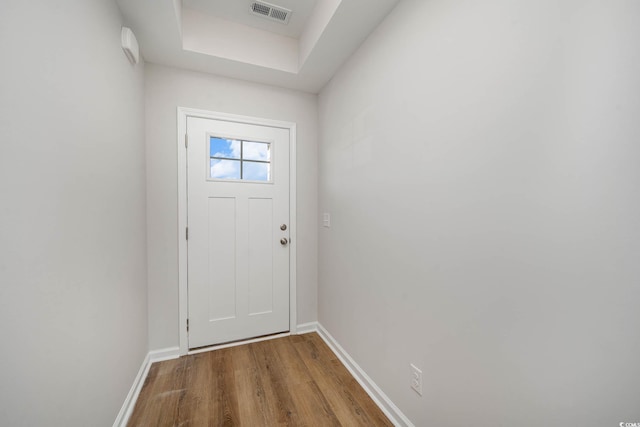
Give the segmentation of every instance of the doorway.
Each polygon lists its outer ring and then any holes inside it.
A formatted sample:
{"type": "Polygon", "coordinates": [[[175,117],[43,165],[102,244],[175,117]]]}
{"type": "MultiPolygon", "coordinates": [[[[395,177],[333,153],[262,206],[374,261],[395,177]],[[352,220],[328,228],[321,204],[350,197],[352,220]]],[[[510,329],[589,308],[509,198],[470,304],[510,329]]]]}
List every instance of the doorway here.
{"type": "Polygon", "coordinates": [[[180,225],[180,310],[181,320],[180,353],[185,354],[194,349],[213,346],[268,335],[295,331],[295,124],[179,108],[178,112],[180,225]]]}

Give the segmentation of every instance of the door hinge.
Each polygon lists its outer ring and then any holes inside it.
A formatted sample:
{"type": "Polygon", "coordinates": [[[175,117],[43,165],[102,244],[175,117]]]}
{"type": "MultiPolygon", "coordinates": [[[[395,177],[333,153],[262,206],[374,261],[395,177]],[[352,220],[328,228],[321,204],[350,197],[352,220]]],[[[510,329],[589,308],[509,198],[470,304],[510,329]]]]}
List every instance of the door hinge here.
{"type": "Polygon", "coordinates": [[[187,226],[186,229],[186,234],[185,232],[186,236],[186,240],[188,240],[189,234],[189,230],[187,226]]]}
{"type": "Polygon", "coordinates": [[[189,320],[187,317],[186,322],[186,329],[188,333],[189,331],[189,320]]]}
{"type": "Polygon", "coordinates": [[[185,134],[185,148],[188,148],[188,134],[185,134]]]}

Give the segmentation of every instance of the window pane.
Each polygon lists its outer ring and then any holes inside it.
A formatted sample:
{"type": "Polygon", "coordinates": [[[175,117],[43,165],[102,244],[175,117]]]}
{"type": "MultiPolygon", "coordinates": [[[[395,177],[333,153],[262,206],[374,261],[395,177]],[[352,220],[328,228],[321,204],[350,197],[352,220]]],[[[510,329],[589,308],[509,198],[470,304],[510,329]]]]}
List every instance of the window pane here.
{"type": "Polygon", "coordinates": [[[218,157],[240,159],[240,141],[226,139],[214,137],[210,137],[210,157],[218,157]]]}
{"type": "Polygon", "coordinates": [[[243,159],[249,160],[270,161],[270,143],[250,142],[244,141],[243,152],[243,159]]]}
{"type": "Polygon", "coordinates": [[[223,179],[240,180],[240,160],[226,160],[210,159],[210,177],[216,179],[223,179]]]}
{"type": "Polygon", "coordinates": [[[243,162],[243,180],[260,181],[270,181],[270,164],[266,163],[243,162]]]}

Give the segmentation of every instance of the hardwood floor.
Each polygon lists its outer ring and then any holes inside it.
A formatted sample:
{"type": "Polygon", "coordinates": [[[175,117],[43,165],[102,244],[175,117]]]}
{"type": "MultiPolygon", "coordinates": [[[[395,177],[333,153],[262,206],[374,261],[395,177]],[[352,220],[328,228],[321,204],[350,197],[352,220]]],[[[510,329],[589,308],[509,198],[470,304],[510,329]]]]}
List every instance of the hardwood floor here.
{"type": "Polygon", "coordinates": [[[156,363],[152,365],[129,422],[129,426],[306,426],[393,426],[390,422],[316,333],[310,333],[255,343],[183,357],[179,359],[156,363]]]}

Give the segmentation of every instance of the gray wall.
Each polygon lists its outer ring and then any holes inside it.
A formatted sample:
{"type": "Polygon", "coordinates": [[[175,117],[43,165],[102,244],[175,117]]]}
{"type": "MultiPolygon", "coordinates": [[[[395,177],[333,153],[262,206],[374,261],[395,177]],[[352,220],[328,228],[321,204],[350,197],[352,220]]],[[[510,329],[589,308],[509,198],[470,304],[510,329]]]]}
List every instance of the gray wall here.
{"type": "Polygon", "coordinates": [[[131,67],[120,47],[121,16],[113,0],[5,1],[0,2],[0,195],[0,343],[0,424],[10,426],[111,426],[147,353],[146,261],[143,66],[131,67]]]}
{"type": "Polygon", "coordinates": [[[320,94],[320,212],[332,213],[332,228],[319,231],[319,320],[417,426],[617,426],[621,421],[640,422],[640,395],[638,391],[640,342],[640,167],[640,2],[629,0],[569,1],[518,1],[403,0],[320,94]],[[424,396],[420,397],[409,388],[409,362],[418,365],[424,371],[424,396]]]}
{"type": "Polygon", "coordinates": [[[148,252],[150,349],[160,349],[179,346],[178,296],[177,161],[177,134],[176,119],[178,106],[292,122],[297,122],[297,216],[298,224],[297,285],[297,311],[299,324],[317,320],[317,97],[310,94],[204,74],[179,70],[147,63],[146,74],[147,195],[148,211],[147,221],[148,252]]]}

